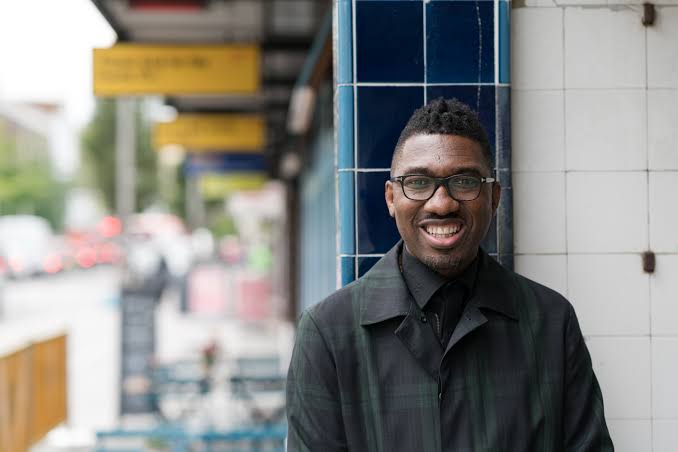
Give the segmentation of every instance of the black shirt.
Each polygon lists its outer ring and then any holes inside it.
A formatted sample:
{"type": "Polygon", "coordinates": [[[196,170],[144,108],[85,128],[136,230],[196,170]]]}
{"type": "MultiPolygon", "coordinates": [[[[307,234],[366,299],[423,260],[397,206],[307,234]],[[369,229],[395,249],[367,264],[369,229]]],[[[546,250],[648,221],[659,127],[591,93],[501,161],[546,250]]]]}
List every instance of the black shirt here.
{"type": "Polygon", "coordinates": [[[431,269],[412,255],[403,246],[402,257],[402,272],[406,283],[416,302],[426,315],[429,322],[440,342],[444,350],[463,312],[466,303],[472,294],[477,273],[478,257],[455,279],[449,279],[431,269]]]}

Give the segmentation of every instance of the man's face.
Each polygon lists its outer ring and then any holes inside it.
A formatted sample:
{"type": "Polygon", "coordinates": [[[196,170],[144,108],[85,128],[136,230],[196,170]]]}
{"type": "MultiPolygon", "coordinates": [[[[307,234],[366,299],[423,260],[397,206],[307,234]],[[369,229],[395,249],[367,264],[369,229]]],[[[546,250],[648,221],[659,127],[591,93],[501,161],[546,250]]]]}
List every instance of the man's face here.
{"type": "MultiPolygon", "coordinates": [[[[466,268],[476,257],[479,245],[486,234],[500,199],[500,185],[495,182],[482,184],[480,194],[477,199],[470,201],[457,201],[449,196],[444,186],[440,186],[428,201],[413,201],[404,196],[400,182],[387,181],[385,188],[385,196],[390,215],[395,218],[397,227],[409,252],[435,271],[448,277],[454,277],[466,268]]],[[[479,144],[470,139],[454,135],[432,135],[418,134],[407,139],[402,147],[400,156],[392,169],[392,177],[416,174],[443,177],[460,174],[468,174],[483,177],[491,176],[479,144]]]]}

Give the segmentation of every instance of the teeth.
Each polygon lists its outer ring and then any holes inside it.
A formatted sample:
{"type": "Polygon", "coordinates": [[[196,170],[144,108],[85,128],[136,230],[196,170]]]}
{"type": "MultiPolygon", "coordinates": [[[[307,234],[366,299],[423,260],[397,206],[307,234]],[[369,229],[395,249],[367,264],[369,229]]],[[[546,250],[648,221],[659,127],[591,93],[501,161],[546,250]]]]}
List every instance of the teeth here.
{"type": "Polygon", "coordinates": [[[446,236],[450,236],[455,234],[459,231],[460,227],[458,224],[453,226],[426,226],[426,232],[431,235],[439,237],[446,236]]]}

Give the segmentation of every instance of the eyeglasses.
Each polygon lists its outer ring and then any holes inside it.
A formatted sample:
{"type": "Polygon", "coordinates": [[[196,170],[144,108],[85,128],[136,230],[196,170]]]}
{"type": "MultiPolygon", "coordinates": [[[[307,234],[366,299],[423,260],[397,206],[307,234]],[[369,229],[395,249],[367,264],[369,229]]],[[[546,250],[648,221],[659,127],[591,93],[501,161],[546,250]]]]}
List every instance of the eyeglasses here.
{"type": "Polygon", "coordinates": [[[480,177],[472,175],[455,175],[442,178],[433,177],[422,175],[405,175],[390,178],[390,182],[400,182],[404,194],[408,199],[418,201],[426,201],[430,199],[441,185],[445,187],[449,196],[458,201],[471,201],[477,199],[480,194],[483,183],[493,183],[497,179],[490,177],[480,177]]]}

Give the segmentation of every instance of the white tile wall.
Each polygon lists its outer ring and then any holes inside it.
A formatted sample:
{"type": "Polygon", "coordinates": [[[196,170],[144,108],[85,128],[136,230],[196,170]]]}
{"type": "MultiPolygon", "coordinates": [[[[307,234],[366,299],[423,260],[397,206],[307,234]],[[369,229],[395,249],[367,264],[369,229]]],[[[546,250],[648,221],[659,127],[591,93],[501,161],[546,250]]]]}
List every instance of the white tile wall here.
{"type": "Polygon", "coordinates": [[[568,251],[576,253],[637,252],[646,250],[648,245],[647,236],[648,232],[647,217],[647,172],[599,172],[581,173],[573,172],[567,174],[567,235],[568,251]]]}
{"type": "Polygon", "coordinates": [[[675,126],[678,122],[678,89],[649,89],[648,94],[648,140],[649,168],[663,170],[678,169],[678,127],[675,126]]]}
{"type": "Polygon", "coordinates": [[[591,337],[586,342],[591,354],[594,370],[600,383],[604,398],[606,419],[649,419],[651,414],[650,403],[650,337],[591,337]]]}
{"type": "Polygon", "coordinates": [[[516,255],[514,263],[516,272],[524,276],[550,288],[567,297],[567,256],[562,253],[557,255],[516,255]]]}
{"type": "Polygon", "coordinates": [[[657,19],[655,25],[647,29],[647,39],[648,85],[651,87],[667,87],[678,88],[678,8],[673,7],[657,8],[657,19]]]}
{"type": "Polygon", "coordinates": [[[645,30],[636,11],[629,9],[589,8],[565,7],[565,88],[644,88],[646,83],[644,46],[645,42],[645,30]]]}
{"type": "Polygon", "coordinates": [[[646,126],[646,95],[644,90],[567,90],[565,106],[566,130],[566,160],[568,169],[581,170],[642,170],[647,168],[646,126]]]}
{"type": "Polygon", "coordinates": [[[524,89],[558,89],[563,87],[563,35],[562,8],[518,8],[511,11],[511,79],[513,88],[524,89]]]}
{"type": "Polygon", "coordinates": [[[655,420],[653,423],[653,452],[675,452],[678,447],[678,420],[655,420]]]}
{"type": "Polygon", "coordinates": [[[512,163],[514,171],[562,171],[564,167],[564,94],[562,90],[519,90],[513,89],[511,96],[512,152],[512,163]]]}
{"type": "Polygon", "coordinates": [[[654,337],[652,343],[652,367],[653,403],[653,417],[661,419],[669,419],[678,420],[678,337],[654,337]]]}
{"type": "Polygon", "coordinates": [[[678,171],[673,171],[669,172],[649,172],[649,186],[650,200],[649,204],[650,220],[650,241],[651,249],[656,252],[669,252],[678,253],[678,171]]]}
{"type": "Polygon", "coordinates": [[[641,26],[642,0],[556,0],[525,0],[526,8],[512,9],[512,138],[515,194],[514,219],[515,270],[566,295],[574,303],[604,395],[609,429],[618,452],[678,452],[678,200],[678,34],[678,0],[657,0],[656,7],[657,19],[652,27],[641,26]],[[542,192],[531,192],[529,182],[556,173],[565,174],[565,251],[551,251],[561,244],[560,182],[542,192]],[[642,271],[641,253],[649,249],[656,251],[656,272],[650,276],[642,271]],[[553,221],[545,222],[539,211],[556,213],[553,221]],[[553,232],[553,237],[544,237],[543,231],[553,232]]]}
{"type": "Polygon", "coordinates": [[[647,302],[649,291],[649,276],[642,271],[642,262],[640,256],[631,254],[625,255],[580,255],[570,254],[568,258],[568,292],[570,300],[575,307],[584,335],[641,335],[650,333],[650,308],[647,302]]]}
{"type": "Polygon", "coordinates": [[[615,447],[615,452],[645,452],[651,450],[652,435],[651,420],[609,420],[607,423],[611,438],[615,447]]]}
{"type": "Polygon", "coordinates": [[[650,277],[652,308],[652,333],[660,335],[674,335],[678,336],[678,254],[670,255],[656,255],[656,270],[650,277]]]}
{"type": "Polygon", "coordinates": [[[565,178],[563,172],[530,172],[528,173],[514,173],[512,181],[514,194],[514,249],[516,253],[562,253],[566,252],[565,213],[565,178]]]}

